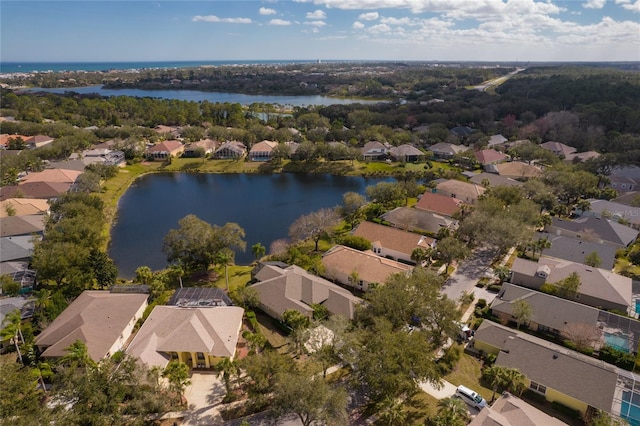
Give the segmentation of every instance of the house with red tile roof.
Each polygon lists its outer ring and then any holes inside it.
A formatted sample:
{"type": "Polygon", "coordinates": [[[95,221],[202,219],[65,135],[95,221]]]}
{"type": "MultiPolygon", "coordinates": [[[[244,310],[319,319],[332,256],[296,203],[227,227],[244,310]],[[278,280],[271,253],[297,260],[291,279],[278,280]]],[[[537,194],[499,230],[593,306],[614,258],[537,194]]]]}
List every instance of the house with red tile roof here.
{"type": "Polygon", "coordinates": [[[50,137],[46,135],[37,135],[29,137],[26,141],[25,141],[28,147],[32,149],[39,148],[48,145],[54,141],[54,138],[50,137]]]}
{"type": "Polygon", "coordinates": [[[439,214],[445,216],[450,217],[460,210],[461,205],[465,204],[461,200],[454,197],[444,195],[432,192],[431,190],[427,190],[420,198],[415,206],[415,208],[439,214]]]}

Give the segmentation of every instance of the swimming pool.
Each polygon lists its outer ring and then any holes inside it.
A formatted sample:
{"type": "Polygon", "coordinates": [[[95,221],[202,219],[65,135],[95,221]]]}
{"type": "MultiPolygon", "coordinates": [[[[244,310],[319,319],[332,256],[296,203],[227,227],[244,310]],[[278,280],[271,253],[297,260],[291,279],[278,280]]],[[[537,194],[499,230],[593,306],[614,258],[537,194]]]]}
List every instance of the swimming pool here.
{"type": "Polygon", "coordinates": [[[605,332],[604,335],[605,344],[616,349],[624,352],[629,354],[629,341],[625,335],[618,333],[609,333],[605,332]]]}

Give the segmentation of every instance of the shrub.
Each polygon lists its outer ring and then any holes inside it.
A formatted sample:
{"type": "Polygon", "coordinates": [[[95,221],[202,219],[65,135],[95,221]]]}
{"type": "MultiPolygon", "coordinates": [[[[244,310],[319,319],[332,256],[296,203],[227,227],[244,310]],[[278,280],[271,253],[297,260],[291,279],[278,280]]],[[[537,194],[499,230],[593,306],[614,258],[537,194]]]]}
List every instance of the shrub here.
{"type": "Polygon", "coordinates": [[[579,411],[560,403],[556,401],[554,401],[551,405],[553,409],[574,418],[581,418],[581,414],[579,411]]]}
{"type": "Polygon", "coordinates": [[[476,304],[476,308],[478,308],[482,309],[487,306],[487,302],[486,299],[478,299],[478,302],[476,304]]]}
{"type": "Polygon", "coordinates": [[[633,355],[614,348],[609,346],[603,346],[600,350],[599,358],[604,361],[611,364],[615,365],[626,370],[632,371],[636,361],[633,355]]]}
{"type": "Polygon", "coordinates": [[[496,292],[496,293],[500,291],[502,287],[500,284],[493,284],[488,286],[488,291],[492,292],[496,292]]]}

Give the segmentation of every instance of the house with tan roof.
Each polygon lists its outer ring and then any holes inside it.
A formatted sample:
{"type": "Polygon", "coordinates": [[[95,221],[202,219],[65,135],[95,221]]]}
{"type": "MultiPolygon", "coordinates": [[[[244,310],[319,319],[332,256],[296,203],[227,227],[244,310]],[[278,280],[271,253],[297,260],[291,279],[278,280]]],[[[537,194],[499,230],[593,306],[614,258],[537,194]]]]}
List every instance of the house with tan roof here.
{"type": "Polygon", "coordinates": [[[188,144],[185,145],[185,149],[183,153],[183,157],[197,157],[201,153],[205,156],[213,153],[217,148],[220,144],[220,142],[215,140],[209,139],[204,139],[199,141],[188,144]]]}
{"type": "Polygon", "coordinates": [[[566,159],[570,155],[576,153],[577,149],[569,146],[562,143],[553,141],[551,141],[540,144],[540,147],[546,150],[550,151],[557,156],[566,159]]]}
{"type": "Polygon", "coordinates": [[[157,133],[161,135],[166,134],[170,135],[170,137],[174,138],[178,138],[180,135],[180,128],[176,126],[157,125],[157,126],[152,129],[157,133]]]}
{"type": "Polygon", "coordinates": [[[159,143],[151,147],[146,150],[146,158],[154,160],[164,160],[170,157],[175,157],[179,156],[183,153],[185,148],[182,142],[177,140],[168,140],[159,143]]]}
{"type": "Polygon", "coordinates": [[[221,359],[226,358],[234,360],[238,338],[242,327],[243,309],[235,306],[195,307],[159,306],[155,307],[127,348],[127,354],[137,358],[149,367],[157,366],[164,369],[171,359],[176,359],[186,364],[191,368],[210,368],[221,359]]]}
{"type": "Polygon", "coordinates": [[[632,304],[632,279],[604,269],[589,266],[559,259],[541,257],[537,262],[520,258],[516,258],[511,268],[512,272],[510,282],[514,284],[538,290],[546,283],[555,284],[565,279],[575,272],[580,278],[580,286],[573,300],[587,305],[604,309],[612,309],[624,312],[628,311],[632,304]]]}
{"type": "Polygon", "coordinates": [[[532,405],[517,397],[505,391],[491,406],[484,407],[471,421],[467,426],[538,426],[542,425],[547,426],[568,426],[566,423],[538,409],[532,405]]]}
{"type": "Polygon", "coordinates": [[[250,150],[248,156],[251,161],[266,161],[270,160],[273,154],[274,149],[278,146],[278,142],[274,141],[264,140],[253,145],[250,150]]]}
{"type": "Polygon", "coordinates": [[[415,207],[417,209],[423,210],[441,215],[443,216],[450,217],[459,211],[461,207],[464,203],[457,198],[432,192],[432,190],[428,190],[423,194],[421,195],[415,207]]]}
{"type": "Polygon", "coordinates": [[[462,173],[468,177],[470,182],[475,184],[480,185],[486,188],[500,186],[521,186],[523,182],[510,178],[503,176],[497,174],[484,172],[476,173],[471,172],[469,173],[462,173]]]}
{"type": "Polygon", "coordinates": [[[437,184],[436,191],[439,194],[456,198],[468,204],[474,204],[480,196],[486,192],[486,189],[481,186],[471,183],[453,179],[448,179],[437,184]]]}
{"type": "Polygon", "coordinates": [[[30,137],[26,140],[25,141],[28,147],[32,149],[43,147],[47,145],[48,145],[54,141],[54,138],[50,137],[46,135],[35,135],[30,137]]]}
{"type": "Polygon", "coordinates": [[[492,135],[489,139],[487,143],[487,146],[491,148],[492,147],[501,145],[507,142],[509,140],[501,134],[495,134],[497,135],[492,135]]]}
{"type": "Polygon", "coordinates": [[[483,150],[475,151],[474,156],[479,163],[483,166],[486,166],[492,164],[496,164],[504,162],[510,158],[508,156],[500,152],[493,149],[485,149],[483,150]]]}
{"type": "Polygon", "coordinates": [[[229,141],[224,143],[214,152],[213,157],[217,159],[238,159],[243,157],[247,153],[246,146],[242,142],[236,141],[229,141]]]}
{"type": "Polygon", "coordinates": [[[324,254],[322,260],[325,270],[322,275],[329,280],[360,290],[366,291],[372,283],[383,284],[390,275],[398,273],[407,274],[411,272],[413,267],[393,260],[380,257],[370,251],[364,252],[340,245],[336,245],[324,254]]]}
{"type": "Polygon", "coordinates": [[[19,185],[36,182],[57,183],[64,183],[73,184],[83,172],[65,169],[45,169],[45,170],[28,174],[22,179],[19,185]]]}
{"type": "Polygon", "coordinates": [[[565,158],[565,162],[570,162],[574,163],[579,162],[583,162],[600,157],[602,155],[595,151],[586,151],[584,152],[568,154],[565,158]]]}
{"type": "Polygon", "coordinates": [[[436,242],[434,238],[371,222],[363,221],[351,232],[355,236],[361,237],[371,242],[373,252],[380,256],[411,263],[415,263],[411,258],[412,251],[418,248],[427,249],[435,247],[436,242]]]}
{"type": "Polygon", "coordinates": [[[485,319],[475,333],[473,344],[476,350],[481,350],[485,353],[497,355],[495,365],[510,368],[516,368],[526,376],[526,385],[531,391],[543,396],[548,402],[557,402],[580,412],[583,416],[593,414],[595,409],[602,410],[619,417],[625,418],[633,424],[640,423],[640,410],[631,405],[640,399],[640,376],[612,365],[522,332],[514,330],[485,319]]]}
{"type": "Polygon", "coordinates": [[[136,323],[142,316],[147,304],[148,294],[113,293],[106,291],[87,290],[81,294],[44,330],[35,338],[35,344],[44,358],[58,358],[64,356],[68,347],[78,340],[86,344],[89,356],[95,361],[108,357],[122,349],[132,333],[136,323]]]}
{"type": "Polygon", "coordinates": [[[274,318],[282,321],[282,314],[287,310],[295,310],[312,319],[314,310],[312,306],[318,304],[325,306],[331,315],[340,315],[348,319],[353,319],[356,306],[363,301],[349,291],[325,279],[312,274],[298,266],[292,265],[284,268],[273,264],[265,264],[255,275],[256,283],[250,286],[257,292],[261,309],[274,318]]]}
{"type": "Polygon", "coordinates": [[[436,236],[440,230],[444,228],[449,229],[455,229],[457,226],[457,221],[447,217],[428,211],[407,207],[398,207],[382,215],[381,218],[395,227],[409,231],[410,230],[415,232],[424,233],[430,236],[436,236]]]}
{"type": "Polygon", "coordinates": [[[469,150],[469,147],[462,145],[458,145],[445,142],[439,142],[429,147],[428,150],[432,152],[435,158],[446,159],[452,158],[457,154],[469,150]]]}
{"type": "Polygon", "coordinates": [[[419,149],[412,145],[408,144],[403,144],[396,147],[392,147],[389,151],[390,155],[395,161],[406,162],[415,162],[421,160],[427,155],[419,149]]]}
{"type": "Polygon", "coordinates": [[[46,219],[45,215],[38,214],[34,215],[12,216],[3,217],[0,223],[0,237],[18,236],[25,235],[23,236],[42,235],[44,232],[46,219]]]}
{"type": "Polygon", "coordinates": [[[43,199],[53,199],[67,192],[70,188],[72,184],[68,183],[44,182],[28,182],[18,185],[6,186],[0,188],[0,200],[6,200],[10,198],[17,198],[21,197],[43,199]]]}
{"type": "Polygon", "coordinates": [[[365,144],[361,151],[364,160],[379,160],[386,159],[389,152],[389,149],[383,143],[376,141],[370,141],[365,144]]]}
{"type": "Polygon", "coordinates": [[[48,214],[50,207],[47,200],[31,198],[8,198],[8,199],[0,201],[0,217],[32,215],[43,214],[48,214]]]}
{"type": "Polygon", "coordinates": [[[518,161],[514,161],[491,165],[490,165],[485,169],[489,172],[498,174],[501,176],[518,180],[526,180],[531,178],[540,177],[542,174],[542,169],[539,167],[518,161]]]}

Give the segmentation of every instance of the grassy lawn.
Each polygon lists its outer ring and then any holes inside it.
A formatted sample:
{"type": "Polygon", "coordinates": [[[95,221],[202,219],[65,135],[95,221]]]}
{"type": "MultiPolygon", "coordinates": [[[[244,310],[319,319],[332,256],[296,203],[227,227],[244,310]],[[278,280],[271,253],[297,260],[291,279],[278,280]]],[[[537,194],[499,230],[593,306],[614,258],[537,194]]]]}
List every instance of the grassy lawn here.
{"type": "Polygon", "coordinates": [[[258,321],[261,333],[266,337],[268,341],[274,349],[281,351],[287,351],[287,339],[276,327],[273,319],[264,313],[256,309],[256,317],[258,321]]]}
{"type": "Polygon", "coordinates": [[[406,420],[406,424],[415,425],[424,425],[425,420],[436,415],[437,413],[437,406],[438,400],[425,392],[418,392],[418,393],[405,401],[402,406],[404,411],[407,415],[406,420]]]}
{"type": "Polygon", "coordinates": [[[614,267],[614,272],[619,274],[623,271],[625,276],[635,275],[636,277],[640,277],[640,266],[633,265],[630,261],[624,258],[617,258],[614,267]]]}
{"type": "MultiPolygon", "coordinates": [[[[229,287],[230,292],[234,290],[238,287],[245,286],[251,279],[251,270],[254,269],[252,265],[245,266],[239,265],[228,265],[229,287]]],[[[218,274],[218,278],[213,284],[214,286],[222,289],[226,289],[226,283],[224,267],[220,267],[215,269],[218,274]]]]}
{"type": "Polygon", "coordinates": [[[456,386],[463,385],[468,387],[482,395],[488,402],[491,398],[493,393],[492,389],[487,388],[481,385],[480,381],[481,375],[481,362],[467,354],[463,353],[462,357],[453,372],[452,372],[443,378],[456,386]]]}

